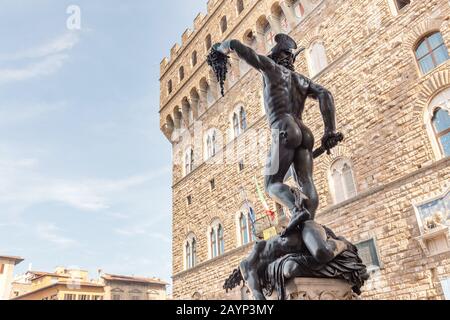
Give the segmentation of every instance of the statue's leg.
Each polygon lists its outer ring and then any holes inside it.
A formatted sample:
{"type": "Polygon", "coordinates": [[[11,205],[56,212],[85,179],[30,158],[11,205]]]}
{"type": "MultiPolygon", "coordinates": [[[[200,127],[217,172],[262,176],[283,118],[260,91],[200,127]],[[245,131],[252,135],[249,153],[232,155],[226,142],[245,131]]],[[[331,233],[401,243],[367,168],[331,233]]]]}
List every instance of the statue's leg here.
{"type": "Polygon", "coordinates": [[[316,261],[322,264],[327,264],[347,249],[347,244],[341,240],[328,239],[325,229],[320,225],[313,221],[306,221],[303,227],[302,235],[304,243],[316,261]]]}
{"type": "MultiPolygon", "coordinates": [[[[266,191],[273,200],[292,211],[295,209],[295,199],[294,195],[288,185],[284,184],[284,178],[290,167],[294,158],[294,151],[286,148],[281,148],[280,152],[279,163],[278,171],[273,174],[269,174],[265,176],[265,183],[266,191]]],[[[275,159],[271,159],[269,155],[269,160],[272,164],[275,159]]]]}
{"type": "Polygon", "coordinates": [[[278,203],[293,212],[295,211],[295,197],[288,185],[284,184],[284,178],[294,160],[295,152],[296,147],[301,144],[301,132],[296,123],[292,120],[286,120],[286,123],[281,123],[280,128],[275,134],[278,134],[272,138],[272,143],[266,167],[265,184],[266,190],[270,197],[278,203]]]}
{"type": "Polygon", "coordinates": [[[293,162],[296,173],[303,190],[303,193],[309,198],[304,201],[304,207],[307,211],[301,212],[302,207],[299,214],[293,215],[291,221],[282,235],[283,237],[297,228],[297,226],[307,220],[312,219],[314,220],[316,211],[319,203],[318,196],[313,180],[313,160],[312,149],[314,145],[314,139],[311,131],[299,123],[299,126],[302,131],[302,141],[300,147],[297,148],[294,153],[294,158],[293,162]]]}
{"type": "MultiPolygon", "coordinates": [[[[311,215],[311,218],[314,220],[317,209],[319,205],[319,200],[318,195],[313,179],[313,159],[312,150],[305,148],[302,146],[296,150],[295,154],[294,163],[294,167],[299,180],[302,186],[304,194],[309,198],[304,201],[304,205],[311,215]]],[[[305,139],[312,139],[311,147],[314,145],[313,138],[304,133],[305,139]]]]}
{"type": "MultiPolygon", "coordinates": [[[[310,212],[313,220],[319,204],[318,195],[313,179],[313,158],[312,151],[314,143],[314,139],[310,130],[302,125],[302,133],[304,138],[302,144],[296,151],[294,161],[294,166],[299,180],[303,187],[303,191],[308,198],[304,203],[306,209],[310,212]]],[[[308,249],[317,262],[324,264],[328,263],[344,251],[348,247],[345,243],[341,241],[328,238],[324,228],[313,221],[307,221],[304,225],[302,233],[303,240],[308,249]]]]}

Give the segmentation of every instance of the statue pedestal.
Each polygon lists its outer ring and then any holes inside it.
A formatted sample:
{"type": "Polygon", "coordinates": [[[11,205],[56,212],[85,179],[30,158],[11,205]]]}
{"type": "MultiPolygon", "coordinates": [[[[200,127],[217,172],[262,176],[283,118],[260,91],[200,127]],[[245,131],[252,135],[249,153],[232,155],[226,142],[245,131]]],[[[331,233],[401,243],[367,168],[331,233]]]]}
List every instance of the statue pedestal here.
{"type": "MultiPolygon", "coordinates": [[[[286,294],[287,300],[353,300],[358,299],[353,292],[350,284],[343,280],[336,279],[316,278],[296,278],[286,283],[286,294]]],[[[276,299],[276,294],[271,297],[276,299]]]]}

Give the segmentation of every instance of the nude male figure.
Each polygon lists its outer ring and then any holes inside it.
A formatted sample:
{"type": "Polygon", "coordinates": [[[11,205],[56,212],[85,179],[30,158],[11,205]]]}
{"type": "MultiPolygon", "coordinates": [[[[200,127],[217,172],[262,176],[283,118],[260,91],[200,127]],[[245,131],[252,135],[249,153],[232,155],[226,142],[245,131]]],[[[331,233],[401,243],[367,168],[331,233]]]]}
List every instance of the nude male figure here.
{"type": "Polygon", "coordinates": [[[213,49],[227,56],[231,52],[236,52],[238,56],[262,74],[264,83],[264,98],[267,117],[272,131],[276,134],[272,138],[272,145],[268,159],[268,168],[272,171],[265,174],[265,188],[270,197],[283,206],[289,208],[292,215],[291,221],[282,236],[268,241],[261,241],[257,243],[250,257],[241,264],[241,270],[253,293],[255,299],[264,299],[259,282],[258,271],[265,263],[298,249],[300,245],[305,245],[316,261],[321,264],[325,264],[331,261],[347,248],[346,242],[327,239],[327,235],[323,227],[314,222],[315,214],[319,204],[318,196],[313,179],[313,156],[314,138],[312,132],[302,121],[302,117],[307,97],[319,100],[320,109],[324,122],[324,134],[322,140],[322,147],[328,151],[337,145],[337,138],[334,101],[330,92],[294,70],[294,64],[296,56],[292,51],[298,48],[294,40],[285,34],[278,34],[275,38],[277,44],[272,50],[269,56],[259,55],[251,48],[236,40],[231,40],[215,45],[213,49]],[[289,186],[284,183],[285,177],[292,164],[306,198],[301,207],[296,204],[296,199],[289,186]]]}

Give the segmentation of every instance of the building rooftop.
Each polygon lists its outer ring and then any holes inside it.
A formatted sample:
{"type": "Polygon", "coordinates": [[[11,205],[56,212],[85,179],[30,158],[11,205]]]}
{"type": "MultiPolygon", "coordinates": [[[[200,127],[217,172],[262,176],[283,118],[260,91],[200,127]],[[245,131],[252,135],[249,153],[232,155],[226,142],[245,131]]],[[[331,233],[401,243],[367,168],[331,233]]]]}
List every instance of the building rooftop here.
{"type": "MultiPolygon", "coordinates": [[[[56,286],[63,286],[72,285],[72,283],[68,281],[57,281],[57,282],[49,284],[49,285],[38,288],[29,292],[27,292],[19,296],[15,297],[10,300],[18,300],[27,296],[34,294],[38,292],[43,291],[56,286]]],[[[80,286],[77,288],[71,290],[82,290],[84,286],[85,287],[101,288],[105,287],[103,285],[89,282],[81,282],[76,284],[80,286]]]]}
{"type": "Polygon", "coordinates": [[[164,285],[168,285],[168,283],[161,280],[162,279],[154,278],[149,278],[141,277],[129,276],[119,275],[109,274],[106,274],[102,275],[102,278],[107,281],[119,281],[130,282],[147,283],[164,285]]]}
{"type": "Polygon", "coordinates": [[[63,278],[67,278],[71,277],[69,275],[59,274],[52,272],[34,271],[30,271],[32,270],[28,271],[27,270],[27,274],[34,275],[33,280],[36,279],[46,276],[58,277],[63,278]]]}
{"type": "Polygon", "coordinates": [[[24,259],[20,257],[14,256],[12,256],[0,255],[0,259],[14,260],[12,261],[14,261],[16,265],[22,262],[23,260],[24,262],[24,259]]]}

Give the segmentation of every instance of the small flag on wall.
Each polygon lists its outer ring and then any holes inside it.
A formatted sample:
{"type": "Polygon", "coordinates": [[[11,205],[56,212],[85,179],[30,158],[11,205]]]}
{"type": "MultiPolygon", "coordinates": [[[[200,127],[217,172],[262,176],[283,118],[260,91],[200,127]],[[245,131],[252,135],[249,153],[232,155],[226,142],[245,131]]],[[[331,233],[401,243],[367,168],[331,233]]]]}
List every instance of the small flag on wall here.
{"type": "Polygon", "coordinates": [[[254,211],[252,207],[247,203],[249,213],[249,217],[251,222],[252,228],[252,232],[255,237],[256,237],[256,227],[255,229],[256,216],[254,211]]]}
{"type": "Polygon", "coordinates": [[[266,215],[269,216],[273,221],[275,218],[275,212],[271,210],[260,187],[256,177],[255,175],[254,179],[256,186],[258,197],[264,208],[266,215]]]}

